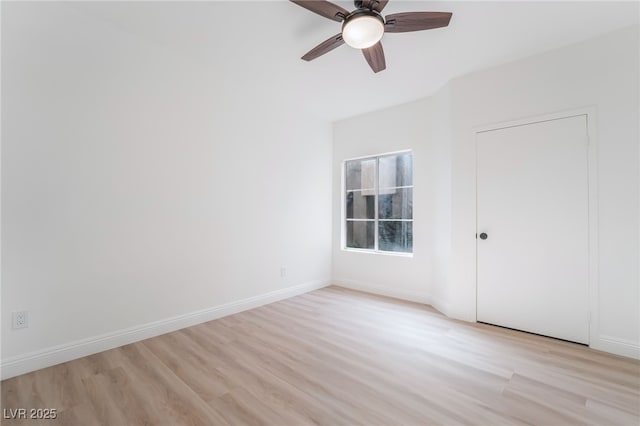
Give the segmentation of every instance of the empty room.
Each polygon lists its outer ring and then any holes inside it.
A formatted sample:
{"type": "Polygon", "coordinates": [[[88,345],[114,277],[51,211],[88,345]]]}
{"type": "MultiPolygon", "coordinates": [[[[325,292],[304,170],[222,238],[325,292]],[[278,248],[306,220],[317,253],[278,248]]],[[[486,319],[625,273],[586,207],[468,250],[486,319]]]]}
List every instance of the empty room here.
{"type": "Polygon", "coordinates": [[[317,425],[639,425],[640,416],[640,1],[422,1],[386,0],[124,1],[1,1],[1,186],[0,423],[8,425],[257,425],[280,426],[317,425]]]}

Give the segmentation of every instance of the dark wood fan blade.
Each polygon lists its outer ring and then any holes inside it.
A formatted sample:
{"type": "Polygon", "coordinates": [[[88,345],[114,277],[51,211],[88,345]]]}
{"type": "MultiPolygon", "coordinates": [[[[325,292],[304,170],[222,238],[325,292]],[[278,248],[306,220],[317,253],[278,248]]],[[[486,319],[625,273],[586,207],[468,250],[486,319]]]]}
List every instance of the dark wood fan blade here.
{"type": "Polygon", "coordinates": [[[332,20],[339,22],[343,21],[345,17],[349,14],[349,11],[328,1],[320,0],[289,0],[292,2],[315,13],[332,20]]]}
{"type": "Polygon", "coordinates": [[[326,40],[305,54],[302,59],[306,61],[310,61],[320,56],[325,54],[338,47],[345,43],[341,34],[338,34],[326,40]]]}
{"type": "Polygon", "coordinates": [[[381,42],[378,43],[368,48],[362,50],[365,58],[374,72],[377,73],[385,69],[386,67],[384,52],[381,42]]]}
{"type": "Polygon", "coordinates": [[[362,7],[364,8],[376,10],[378,12],[382,12],[382,11],[387,4],[389,0],[362,0],[362,7]]]}
{"type": "Polygon", "coordinates": [[[452,15],[452,13],[439,12],[407,12],[388,15],[385,19],[385,32],[392,33],[399,33],[426,30],[448,26],[452,15]]]}

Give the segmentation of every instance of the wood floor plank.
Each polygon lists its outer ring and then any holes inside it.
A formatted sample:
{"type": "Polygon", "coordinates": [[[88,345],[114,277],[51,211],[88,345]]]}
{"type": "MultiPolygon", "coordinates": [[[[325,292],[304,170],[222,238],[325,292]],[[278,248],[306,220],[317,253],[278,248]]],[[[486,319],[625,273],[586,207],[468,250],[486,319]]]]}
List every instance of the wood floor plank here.
{"type": "Polygon", "coordinates": [[[192,349],[193,342],[181,333],[177,332],[144,341],[143,344],[154,354],[202,399],[206,401],[226,394],[231,389],[217,376],[216,363],[206,356],[199,356],[197,350],[192,349]],[[174,351],[178,344],[182,349],[178,352],[174,351]]]}
{"type": "Polygon", "coordinates": [[[147,413],[159,418],[148,424],[187,424],[192,425],[225,424],[224,419],[203,400],[171,370],[156,357],[143,343],[139,342],[119,348],[126,359],[124,366],[125,371],[135,382],[135,386],[141,387],[145,402],[153,409],[147,413]]]}
{"type": "Polygon", "coordinates": [[[503,425],[636,425],[640,423],[640,362],[592,350],[585,346],[483,324],[467,323],[446,318],[431,307],[332,286],[296,297],[3,381],[1,385],[1,408],[57,408],[58,419],[49,421],[3,420],[2,425],[249,425],[450,425],[454,424],[503,425]]]}
{"type": "Polygon", "coordinates": [[[117,367],[116,369],[103,371],[97,374],[90,375],[84,378],[83,382],[95,414],[97,423],[104,425],[114,425],[132,423],[140,423],[153,420],[145,415],[143,405],[137,406],[135,410],[129,410],[131,404],[137,402],[134,392],[134,387],[129,385],[129,378],[122,367],[117,367]]]}

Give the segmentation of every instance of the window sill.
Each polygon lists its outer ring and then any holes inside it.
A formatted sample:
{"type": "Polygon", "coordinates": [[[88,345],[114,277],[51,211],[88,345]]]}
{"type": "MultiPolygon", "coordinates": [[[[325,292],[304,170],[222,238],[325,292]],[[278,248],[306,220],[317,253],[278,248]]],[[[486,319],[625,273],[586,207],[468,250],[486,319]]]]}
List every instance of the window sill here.
{"type": "Polygon", "coordinates": [[[344,248],[340,249],[345,252],[361,253],[366,254],[380,255],[396,257],[413,258],[413,253],[398,252],[380,251],[363,249],[349,248],[344,248]]]}

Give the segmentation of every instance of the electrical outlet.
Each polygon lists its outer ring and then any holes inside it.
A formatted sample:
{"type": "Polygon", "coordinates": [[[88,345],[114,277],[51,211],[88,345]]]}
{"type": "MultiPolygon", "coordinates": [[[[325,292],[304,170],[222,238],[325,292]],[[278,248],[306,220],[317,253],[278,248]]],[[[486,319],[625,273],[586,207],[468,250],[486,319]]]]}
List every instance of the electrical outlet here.
{"type": "Polygon", "coordinates": [[[280,275],[282,278],[286,277],[286,269],[285,267],[281,267],[280,270],[280,275]]]}
{"type": "Polygon", "coordinates": [[[28,326],[28,312],[26,311],[16,311],[12,312],[12,325],[13,329],[27,328],[28,326]]]}

